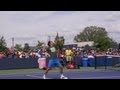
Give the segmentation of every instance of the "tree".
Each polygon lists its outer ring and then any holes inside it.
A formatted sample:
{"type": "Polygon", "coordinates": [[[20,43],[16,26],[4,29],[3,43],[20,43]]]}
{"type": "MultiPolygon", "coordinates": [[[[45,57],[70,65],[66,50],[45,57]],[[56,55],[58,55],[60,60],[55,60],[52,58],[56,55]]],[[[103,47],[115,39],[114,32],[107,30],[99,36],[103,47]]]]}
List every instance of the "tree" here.
{"type": "Polygon", "coordinates": [[[84,31],[80,33],[76,36],[75,36],[74,40],[78,42],[85,41],[93,41],[93,40],[102,36],[102,37],[106,37],[107,35],[107,31],[106,33],[105,28],[98,27],[94,26],[89,26],[91,27],[87,27],[83,30],[84,31]]]}
{"type": "Polygon", "coordinates": [[[115,43],[109,36],[108,38],[108,34],[106,30],[104,29],[106,28],[94,26],[89,26],[91,27],[87,27],[83,30],[84,31],[80,33],[74,37],[74,39],[76,42],[87,41],[94,41],[94,46],[101,49],[101,50],[105,50],[112,47],[112,44],[115,43]]]}
{"type": "Polygon", "coordinates": [[[0,41],[0,52],[5,51],[7,47],[6,48],[7,45],[5,40],[3,36],[1,36],[0,41]]]}
{"type": "Polygon", "coordinates": [[[57,32],[57,34],[54,41],[55,43],[55,45],[56,49],[60,49],[60,51],[63,47],[65,40],[63,36],[60,37],[58,34],[57,32]]]}
{"type": "Polygon", "coordinates": [[[28,43],[25,43],[24,46],[24,51],[28,52],[30,49],[30,47],[28,43]]]}
{"type": "Polygon", "coordinates": [[[14,48],[18,50],[18,51],[22,51],[22,45],[20,44],[16,44],[14,48]]]}
{"type": "Polygon", "coordinates": [[[98,41],[94,41],[98,43],[95,45],[96,47],[101,49],[102,50],[108,50],[106,49],[111,48],[111,45],[112,41],[111,43],[110,38],[106,37],[107,38],[102,37],[98,37],[100,38],[96,40],[98,41]]]}
{"type": "Polygon", "coordinates": [[[37,46],[36,44],[37,49],[41,48],[44,43],[45,42],[42,42],[38,41],[37,46]]]}

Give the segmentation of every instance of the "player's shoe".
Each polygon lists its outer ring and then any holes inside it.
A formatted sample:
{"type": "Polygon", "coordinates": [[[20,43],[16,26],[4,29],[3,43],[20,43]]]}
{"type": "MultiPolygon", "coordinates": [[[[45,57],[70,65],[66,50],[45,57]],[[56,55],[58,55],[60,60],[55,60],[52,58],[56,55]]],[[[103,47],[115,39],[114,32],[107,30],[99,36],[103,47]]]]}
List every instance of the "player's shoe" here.
{"type": "Polygon", "coordinates": [[[47,76],[43,75],[43,79],[46,79],[46,77],[47,76]]]}
{"type": "Polygon", "coordinates": [[[68,77],[62,76],[61,75],[60,79],[68,79],[68,77]]]}

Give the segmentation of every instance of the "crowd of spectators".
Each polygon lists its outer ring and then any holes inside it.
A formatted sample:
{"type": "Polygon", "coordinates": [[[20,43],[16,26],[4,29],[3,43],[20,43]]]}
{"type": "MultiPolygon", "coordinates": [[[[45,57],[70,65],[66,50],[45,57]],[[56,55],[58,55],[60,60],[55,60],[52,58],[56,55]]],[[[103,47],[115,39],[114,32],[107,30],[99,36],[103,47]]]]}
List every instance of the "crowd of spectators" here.
{"type": "MultiPolygon", "coordinates": [[[[105,51],[99,50],[85,50],[81,48],[72,48],[68,47],[66,48],[61,49],[63,50],[58,50],[58,55],[61,60],[61,62],[63,65],[67,65],[67,63],[75,63],[73,64],[77,66],[75,67],[79,67],[80,61],[81,61],[83,57],[93,57],[99,55],[104,55],[102,56],[109,55],[113,55],[120,56],[120,50],[118,49],[109,49],[105,51]]],[[[27,59],[32,58],[33,58],[37,59],[43,57],[47,59],[45,60],[49,59],[47,53],[47,48],[46,47],[36,50],[30,50],[26,52],[27,51],[21,51],[13,50],[9,49],[4,52],[0,52],[0,59],[5,58],[15,58],[13,59],[19,58],[21,60],[24,58],[29,58],[27,59]]]]}
{"type": "MultiPolygon", "coordinates": [[[[93,55],[91,56],[100,55],[115,55],[120,56],[120,50],[118,49],[109,49],[105,51],[99,50],[84,50],[80,48],[72,48],[69,47],[65,48],[61,50],[59,50],[59,54],[58,52],[60,58],[65,58],[67,62],[71,61],[73,58],[73,56],[81,56],[88,55],[86,56],[93,55]]],[[[45,51],[44,50],[46,50],[46,48],[44,48],[44,49],[43,52],[39,52],[41,51],[41,49],[35,50],[30,50],[26,52],[27,51],[21,51],[13,50],[9,49],[4,52],[0,52],[0,59],[5,57],[8,58],[39,58],[40,57],[40,53],[42,53],[47,52],[45,51]]]]}
{"type": "Polygon", "coordinates": [[[18,59],[27,58],[38,58],[38,55],[37,50],[30,50],[26,52],[27,51],[20,51],[8,49],[6,51],[2,52],[0,52],[0,59],[5,58],[15,58],[13,59],[20,58],[18,59]]]}

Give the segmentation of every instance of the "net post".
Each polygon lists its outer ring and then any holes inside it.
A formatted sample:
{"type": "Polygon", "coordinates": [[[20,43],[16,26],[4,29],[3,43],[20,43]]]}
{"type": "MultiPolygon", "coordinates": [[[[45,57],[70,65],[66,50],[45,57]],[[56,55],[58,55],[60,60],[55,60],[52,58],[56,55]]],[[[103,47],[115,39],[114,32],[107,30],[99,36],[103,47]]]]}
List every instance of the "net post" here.
{"type": "Polygon", "coordinates": [[[107,56],[105,54],[105,71],[107,68],[107,56]]]}
{"type": "Polygon", "coordinates": [[[97,69],[96,62],[96,58],[97,58],[95,54],[95,60],[94,64],[95,62],[95,67],[93,68],[97,69]]]}

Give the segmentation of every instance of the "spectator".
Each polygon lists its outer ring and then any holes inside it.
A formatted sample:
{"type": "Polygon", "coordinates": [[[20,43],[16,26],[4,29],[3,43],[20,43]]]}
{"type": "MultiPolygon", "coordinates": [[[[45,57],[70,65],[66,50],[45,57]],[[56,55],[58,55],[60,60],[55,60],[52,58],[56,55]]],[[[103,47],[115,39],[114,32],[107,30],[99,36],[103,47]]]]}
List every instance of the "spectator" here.
{"type": "Polygon", "coordinates": [[[1,51],[0,54],[0,59],[3,59],[1,58],[5,57],[3,53],[1,51]]]}
{"type": "Polygon", "coordinates": [[[80,64],[82,59],[80,55],[80,52],[78,51],[76,51],[74,58],[74,64],[76,69],[79,69],[80,68],[80,64]]]}
{"type": "Polygon", "coordinates": [[[68,47],[65,51],[66,59],[67,63],[71,62],[72,60],[72,54],[73,54],[72,50],[68,47]]]}

